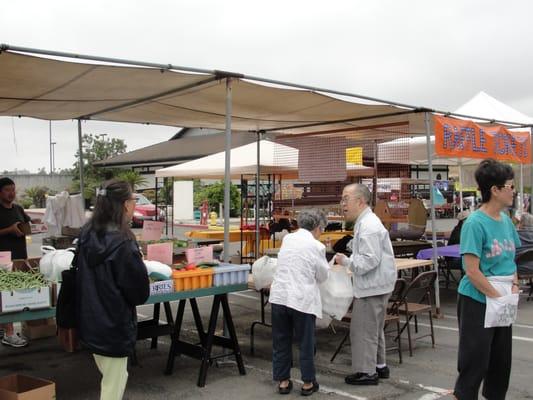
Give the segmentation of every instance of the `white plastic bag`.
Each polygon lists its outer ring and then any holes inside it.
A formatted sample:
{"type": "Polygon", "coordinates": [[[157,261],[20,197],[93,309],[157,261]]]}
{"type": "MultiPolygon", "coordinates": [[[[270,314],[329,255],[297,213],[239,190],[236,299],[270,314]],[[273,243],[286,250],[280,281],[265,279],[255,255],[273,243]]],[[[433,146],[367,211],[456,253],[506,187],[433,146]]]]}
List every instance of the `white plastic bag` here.
{"type": "Polygon", "coordinates": [[[273,282],[274,274],[277,268],[277,259],[266,256],[263,256],[254,262],[252,266],[252,273],[254,284],[255,290],[260,290],[265,288],[269,288],[273,282]]]}
{"type": "Polygon", "coordinates": [[[341,266],[330,268],[329,276],[326,281],[319,285],[322,305],[322,311],[324,316],[329,316],[340,321],[346,314],[353,299],[353,291],[351,275],[347,269],[341,266]]]}
{"type": "Polygon", "coordinates": [[[486,328],[497,327],[507,327],[515,322],[517,315],[519,296],[520,295],[512,293],[512,283],[514,279],[513,275],[506,276],[491,276],[486,278],[491,284],[502,296],[495,298],[486,297],[486,307],[484,327],[486,328]]]}
{"type": "Polygon", "coordinates": [[[61,272],[70,268],[74,255],[74,248],[71,248],[63,250],[57,250],[51,246],[42,246],[41,249],[43,255],[40,260],[39,265],[40,272],[43,274],[46,280],[57,282],[57,281],[61,280],[61,272]]]}
{"type": "Polygon", "coordinates": [[[507,327],[513,324],[516,320],[518,307],[519,295],[517,294],[509,294],[495,298],[486,297],[486,308],[484,328],[501,327],[507,327]]]}
{"type": "Polygon", "coordinates": [[[327,329],[331,323],[332,319],[332,318],[327,315],[323,315],[323,318],[316,318],[315,327],[315,329],[327,329]]]}

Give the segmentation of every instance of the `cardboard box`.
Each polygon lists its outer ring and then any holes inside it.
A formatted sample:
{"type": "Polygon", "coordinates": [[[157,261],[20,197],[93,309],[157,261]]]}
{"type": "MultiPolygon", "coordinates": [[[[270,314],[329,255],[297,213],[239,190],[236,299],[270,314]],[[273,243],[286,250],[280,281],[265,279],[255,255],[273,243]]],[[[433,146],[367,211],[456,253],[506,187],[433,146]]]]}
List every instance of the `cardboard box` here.
{"type": "Polygon", "coordinates": [[[33,289],[26,289],[0,292],[0,312],[5,313],[27,310],[47,308],[51,306],[51,291],[49,286],[33,289]]]}
{"type": "Polygon", "coordinates": [[[58,331],[58,339],[61,345],[66,352],[73,352],[79,349],[80,347],[77,330],[73,328],[63,328],[59,327],[57,333],[58,331]]]}
{"type": "Polygon", "coordinates": [[[77,238],[80,234],[81,228],[74,228],[67,226],[63,226],[62,229],[61,234],[65,236],[77,238]]]}
{"type": "Polygon", "coordinates": [[[155,282],[150,284],[150,295],[158,295],[162,294],[173,293],[174,291],[174,282],[172,279],[168,280],[167,280],[155,282]]]}
{"type": "Polygon", "coordinates": [[[0,377],[0,400],[55,400],[56,396],[55,383],[48,380],[17,374],[13,374],[4,377],[0,377]]]}
{"type": "Polygon", "coordinates": [[[35,270],[38,271],[39,269],[40,261],[40,257],[34,257],[36,258],[20,259],[13,260],[13,271],[18,271],[27,272],[31,270],[35,270]]]}
{"type": "Polygon", "coordinates": [[[22,335],[31,340],[56,336],[57,330],[57,326],[53,317],[48,319],[43,319],[26,321],[22,322],[22,335]]]}

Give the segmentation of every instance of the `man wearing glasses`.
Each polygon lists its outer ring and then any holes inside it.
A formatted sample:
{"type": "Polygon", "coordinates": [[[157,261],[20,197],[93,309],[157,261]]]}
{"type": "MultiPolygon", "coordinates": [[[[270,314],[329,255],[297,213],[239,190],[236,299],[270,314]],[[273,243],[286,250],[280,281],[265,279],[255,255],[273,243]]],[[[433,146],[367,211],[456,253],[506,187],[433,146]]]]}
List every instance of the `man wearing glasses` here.
{"type": "Polygon", "coordinates": [[[359,184],[352,184],[345,187],[342,194],[341,207],[346,221],[355,221],[354,228],[354,238],[352,242],[352,254],[349,258],[342,254],[336,254],[336,262],[349,268],[353,274],[353,283],[354,299],[350,331],[352,358],[352,369],[354,373],[345,378],[346,384],[359,385],[377,385],[380,378],[384,379],[389,378],[390,372],[386,364],[386,353],[384,331],[384,321],[388,300],[394,288],[397,275],[392,246],[388,232],[380,220],[372,211],[370,207],[371,195],[369,190],[366,186],[359,184]]]}

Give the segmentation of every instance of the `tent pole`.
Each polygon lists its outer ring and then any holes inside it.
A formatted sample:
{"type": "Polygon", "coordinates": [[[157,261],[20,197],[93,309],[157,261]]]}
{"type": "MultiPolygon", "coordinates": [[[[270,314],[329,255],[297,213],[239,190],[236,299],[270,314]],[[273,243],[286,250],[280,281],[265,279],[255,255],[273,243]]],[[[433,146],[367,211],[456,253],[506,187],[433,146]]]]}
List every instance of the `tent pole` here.
{"type": "Polygon", "coordinates": [[[231,177],[230,173],[231,159],[231,133],[232,111],[232,79],[228,77],[226,80],[226,108],[225,131],[225,168],[224,191],[224,258],[224,262],[229,262],[230,256],[229,258],[230,212],[230,195],[231,177]]]}
{"type": "MultiPolygon", "coordinates": [[[[83,203],[85,199],[84,196],[84,175],[83,156],[83,152],[82,131],[81,121],[82,120],[78,119],[78,134],[79,156],[79,163],[80,185],[80,192],[82,196],[81,195],[83,203]]],[[[85,209],[85,202],[83,205],[85,209]]]]}
{"type": "Polygon", "coordinates": [[[459,174],[460,190],[459,194],[460,198],[460,208],[459,212],[462,212],[463,210],[463,174],[462,163],[462,159],[460,159],[459,162],[459,174]]]}
{"type": "Polygon", "coordinates": [[[434,269],[437,273],[437,277],[435,281],[435,298],[436,314],[438,318],[441,315],[440,310],[440,299],[438,270],[437,255],[436,230],[435,209],[433,187],[433,173],[432,152],[431,145],[429,113],[425,111],[425,118],[426,138],[428,161],[429,186],[431,210],[430,208],[432,236],[433,258],[434,269]]]}
{"type": "Polygon", "coordinates": [[[374,162],[374,166],[373,187],[373,207],[375,208],[377,203],[378,193],[378,182],[377,184],[378,176],[378,145],[377,141],[374,141],[374,156],[373,154],[374,162]]]}
{"type": "MultiPolygon", "coordinates": [[[[523,165],[524,164],[520,163],[520,189],[519,187],[520,193],[519,202],[517,202],[518,215],[520,216],[523,212],[524,196],[524,172],[523,165]]],[[[516,211],[515,214],[516,216],[516,211]]]]}
{"type": "Polygon", "coordinates": [[[255,251],[254,258],[259,259],[260,243],[259,215],[260,196],[259,187],[260,183],[261,165],[260,148],[261,136],[261,132],[257,132],[257,155],[256,168],[257,166],[256,173],[256,186],[255,201],[256,205],[255,220],[255,228],[256,232],[255,237],[255,251]]]}

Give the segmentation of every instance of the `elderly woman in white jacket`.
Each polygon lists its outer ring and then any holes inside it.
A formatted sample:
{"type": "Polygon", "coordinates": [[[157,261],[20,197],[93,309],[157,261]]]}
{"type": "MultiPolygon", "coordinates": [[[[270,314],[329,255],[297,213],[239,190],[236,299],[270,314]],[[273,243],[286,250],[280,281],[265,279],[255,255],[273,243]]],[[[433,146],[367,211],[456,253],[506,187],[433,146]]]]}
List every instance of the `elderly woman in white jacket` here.
{"type": "Polygon", "coordinates": [[[308,209],[300,212],[298,216],[299,230],[284,237],[278,257],[277,269],[271,286],[270,299],[272,306],[273,368],[273,379],[279,382],[278,390],[279,394],[288,394],[292,389],[292,382],[290,378],[290,372],[292,360],[292,349],[293,333],[295,340],[299,343],[301,376],[304,383],[301,389],[301,395],[309,396],[318,390],[319,386],[315,378],[314,356],[315,338],[315,321],[317,317],[322,319],[322,310],[320,294],[318,284],[328,279],[329,267],[325,255],[325,246],[318,240],[327,223],[326,215],[323,211],[315,209],[308,209]]]}

